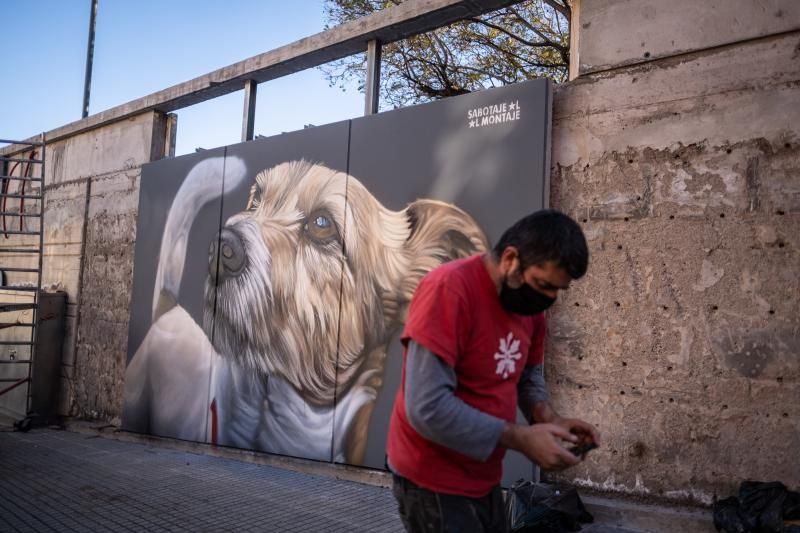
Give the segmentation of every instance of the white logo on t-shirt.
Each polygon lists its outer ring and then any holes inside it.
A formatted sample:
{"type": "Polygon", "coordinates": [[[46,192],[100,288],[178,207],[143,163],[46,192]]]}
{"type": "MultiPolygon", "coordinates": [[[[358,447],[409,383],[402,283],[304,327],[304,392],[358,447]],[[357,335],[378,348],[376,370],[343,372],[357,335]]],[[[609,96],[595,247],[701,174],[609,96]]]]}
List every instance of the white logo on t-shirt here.
{"type": "Polygon", "coordinates": [[[513,333],[510,331],[506,337],[500,339],[499,353],[495,353],[494,357],[498,362],[496,374],[502,374],[504,379],[515,372],[516,364],[516,360],[520,359],[522,355],[519,351],[520,340],[514,339],[513,333]]]}

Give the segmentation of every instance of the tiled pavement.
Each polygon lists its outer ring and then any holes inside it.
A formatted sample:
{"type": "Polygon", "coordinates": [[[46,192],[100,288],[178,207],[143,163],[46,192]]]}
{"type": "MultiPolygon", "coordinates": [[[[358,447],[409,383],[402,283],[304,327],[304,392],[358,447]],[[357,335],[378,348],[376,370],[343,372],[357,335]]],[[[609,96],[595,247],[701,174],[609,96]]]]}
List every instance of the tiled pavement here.
{"type": "Polygon", "coordinates": [[[0,531],[342,531],[403,531],[389,490],[357,483],[337,480],[223,458],[166,449],[64,431],[35,430],[28,433],[0,433],[0,531]]]}
{"type": "MultiPolygon", "coordinates": [[[[388,489],[213,456],[162,448],[139,442],[127,442],[98,436],[40,428],[27,433],[0,432],[0,531],[227,531],[400,532],[402,528],[391,493],[388,489]]],[[[597,524],[582,531],[588,533],[625,533],[623,529],[597,524]]]]}

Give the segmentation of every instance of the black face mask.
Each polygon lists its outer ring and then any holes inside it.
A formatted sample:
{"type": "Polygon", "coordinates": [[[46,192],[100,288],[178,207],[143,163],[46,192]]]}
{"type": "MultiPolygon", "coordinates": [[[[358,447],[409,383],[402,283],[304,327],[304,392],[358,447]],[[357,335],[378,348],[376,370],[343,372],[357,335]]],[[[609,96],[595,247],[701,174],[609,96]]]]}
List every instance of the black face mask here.
{"type": "Polygon", "coordinates": [[[504,279],[499,297],[502,307],[509,312],[521,315],[534,315],[542,312],[551,306],[557,299],[551,298],[536,290],[526,283],[523,283],[521,287],[514,289],[508,286],[507,279],[504,279]]]}

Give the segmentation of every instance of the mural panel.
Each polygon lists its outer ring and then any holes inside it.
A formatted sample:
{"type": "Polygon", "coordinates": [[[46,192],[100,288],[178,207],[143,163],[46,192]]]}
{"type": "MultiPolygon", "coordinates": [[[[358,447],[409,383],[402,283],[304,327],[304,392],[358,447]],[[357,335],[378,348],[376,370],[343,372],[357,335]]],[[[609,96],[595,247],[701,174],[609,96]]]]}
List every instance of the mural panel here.
{"type": "Polygon", "coordinates": [[[213,345],[221,357],[216,358],[212,400],[218,421],[218,443],[226,445],[329,461],[339,452],[333,442],[334,406],[342,268],[342,242],[347,175],[346,171],[349,122],[341,122],[228,147],[227,160],[247,161],[248,178],[235,187],[226,180],[220,247],[218,277],[208,283],[217,289],[216,314],[212,330],[213,345]]]}
{"type": "MultiPolygon", "coordinates": [[[[420,275],[443,261],[479,252],[495,242],[506,228],[523,216],[546,205],[549,162],[550,87],[545,80],[537,80],[352,120],[349,170],[387,209],[406,211],[409,228],[403,243],[398,245],[406,250],[409,269],[404,275],[407,291],[413,291],[420,275]],[[415,250],[423,250],[423,254],[415,256],[415,250]]],[[[390,336],[381,343],[386,349],[378,393],[369,420],[355,438],[362,444],[364,454],[354,454],[352,462],[376,468],[384,468],[386,437],[390,415],[401,374],[402,348],[398,340],[409,293],[398,300],[396,313],[384,334],[390,336]]],[[[517,452],[509,452],[504,467],[505,481],[509,484],[521,477],[531,478],[531,463],[517,452]]],[[[357,200],[355,195],[348,194],[348,203],[357,200]]]]}
{"type": "MultiPolygon", "coordinates": [[[[485,251],[514,220],[546,204],[548,163],[549,85],[539,80],[227,147],[225,159],[204,154],[150,164],[143,173],[136,257],[124,425],[128,429],[290,455],[383,468],[389,415],[399,381],[402,355],[397,339],[412,294],[422,276],[445,261],[485,251]],[[222,167],[215,200],[208,185],[213,163],[222,167]]],[[[507,464],[508,478],[530,477],[531,464],[520,457],[507,464]]]]}
{"type": "MultiPolygon", "coordinates": [[[[142,166],[134,264],[134,274],[122,424],[124,429],[163,436],[203,442],[208,441],[211,428],[209,422],[209,389],[214,353],[201,328],[206,310],[204,291],[208,270],[209,239],[219,232],[225,149],[221,148],[170,160],[163,160],[142,166]]],[[[236,171],[243,175],[242,167],[236,171]]]]}

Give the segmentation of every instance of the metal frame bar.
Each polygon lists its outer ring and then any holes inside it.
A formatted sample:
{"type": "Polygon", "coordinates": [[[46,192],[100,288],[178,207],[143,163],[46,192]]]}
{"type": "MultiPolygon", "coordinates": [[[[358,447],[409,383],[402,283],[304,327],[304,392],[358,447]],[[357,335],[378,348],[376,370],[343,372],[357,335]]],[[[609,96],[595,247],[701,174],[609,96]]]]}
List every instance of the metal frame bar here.
{"type": "Polygon", "coordinates": [[[39,307],[42,284],[43,254],[44,217],[45,195],[45,185],[46,135],[42,132],[41,139],[42,163],[40,167],[40,176],[41,180],[40,189],[39,212],[41,216],[39,223],[39,247],[38,262],[37,285],[34,295],[34,305],[32,314],[31,341],[30,359],[31,363],[28,366],[28,388],[26,402],[26,415],[30,416],[32,404],[32,387],[34,375],[34,363],[37,346],[39,307]]]}
{"type": "Polygon", "coordinates": [[[17,212],[10,212],[4,211],[6,212],[0,212],[0,216],[27,217],[41,217],[40,213],[17,212]]]}
{"type": "Polygon", "coordinates": [[[0,175],[0,179],[5,179],[21,181],[27,181],[36,182],[41,181],[41,178],[27,177],[8,175],[2,174],[4,175],[0,175]]]}
{"type": "MultiPolygon", "coordinates": [[[[11,230],[0,230],[0,234],[5,234],[9,235],[13,234],[20,235],[38,235],[41,233],[38,231],[31,231],[11,230]]],[[[1,268],[0,266],[0,270],[3,270],[2,266],[1,268]]],[[[17,216],[19,215],[15,215],[13,216],[17,216]]]]}
{"type": "Polygon", "coordinates": [[[244,84],[244,99],[241,141],[248,141],[253,140],[254,136],[254,129],[256,105],[257,93],[257,82],[254,80],[247,80],[244,84]]]}
{"type": "Polygon", "coordinates": [[[11,312],[15,311],[33,309],[34,305],[33,303],[0,303],[0,313],[7,312],[11,312]]]}
{"type": "MultiPolygon", "coordinates": [[[[36,248],[4,248],[0,247],[0,253],[39,253],[40,250],[36,248]]],[[[2,309],[0,309],[0,312],[2,312],[2,309]]]]}
{"type": "Polygon", "coordinates": [[[382,47],[382,43],[376,39],[368,41],[367,52],[367,71],[365,89],[365,115],[370,115],[378,113],[379,105],[380,76],[382,47]]]}
{"type": "MultiPolygon", "coordinates": [[[[1,396],[12,390],[17,387],[26,382],[30,383],[31,379],[32,378],[28,377],[26,378],[22,378],[15,382],[15,384],[0,391],[0,396],[1,396]]],[[[1,381],[2,381],[9,382],[5,380],[0,380],[1,381]]]]}
{"type": "Polygon", "coordinates": [[[16,140],[0,139],[0,143],[6,143],[14,145],[40,146],[42,146],[43,143],[34,141],[31,139],[25,140],[27,141],[16,140]]]}
{"type": "Polygon", "coordinates": [[[10,157],[0,156],[0,159],[9,162],[24,162],[29,163],[38,164],[42,163],[42,160],[31,159],[21,158],[16,158],[10,157]]]}
{"type": "Polygon", "coordinates": [[[40,200],[44,197],[40,194],[41,195],[35,195],[31,196],[31,195],[10,194],[6,194],[5,197],[10,198],[24,198],[29,199],[40,200]]]}

